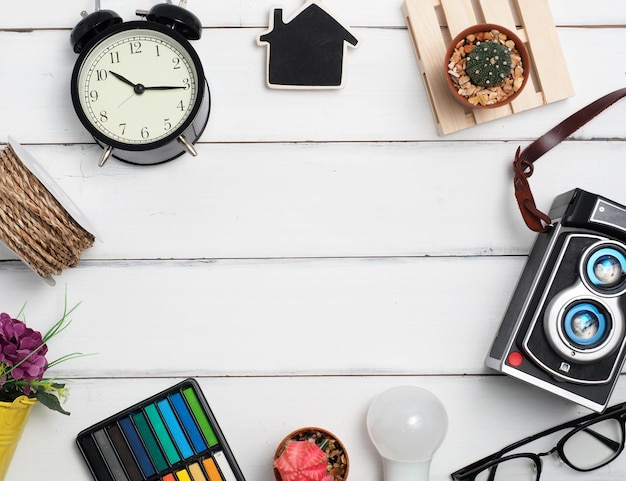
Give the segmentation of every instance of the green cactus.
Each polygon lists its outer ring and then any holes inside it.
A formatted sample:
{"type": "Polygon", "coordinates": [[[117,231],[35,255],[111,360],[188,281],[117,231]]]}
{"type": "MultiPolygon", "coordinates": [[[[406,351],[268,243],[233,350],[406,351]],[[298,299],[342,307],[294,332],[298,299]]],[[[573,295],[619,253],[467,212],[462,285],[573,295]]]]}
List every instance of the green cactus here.
{"type": "Polygon", "coordinates": [[[494,41],[476,42],[472,52],[468,54],[466,72],[474,85],[486,87],[495,86],[501,83],[509,76],[511,69],[511,58],[510,51],[506,46],[494,41]]]}

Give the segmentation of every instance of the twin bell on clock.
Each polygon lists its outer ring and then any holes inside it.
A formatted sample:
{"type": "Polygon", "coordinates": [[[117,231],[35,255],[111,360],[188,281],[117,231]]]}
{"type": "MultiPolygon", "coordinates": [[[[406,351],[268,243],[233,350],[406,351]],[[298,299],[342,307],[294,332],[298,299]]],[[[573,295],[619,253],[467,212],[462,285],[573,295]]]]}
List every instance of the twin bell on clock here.
{"type": "Polygon", "coordinates": [[[136,11],[141,20],[124,22],[120,16],[111,10],[102,10],[97,0],[95,12],[85,15],[71,32],[70,40],[74,51],[79,54],[71,79],[71,95],[74,108],[81,122],[103,149],[99,163],[101,167],[111,156],[126,162],[142,165],[157,164],[171,160],[185,153],[197,155],[194,145],[206,127],[210,111],[210,93],[199,56],[189,42],[201,38],[202,26],[198,18],[184,7],[166,3],[157,4],[148,11],[136,11]]]}

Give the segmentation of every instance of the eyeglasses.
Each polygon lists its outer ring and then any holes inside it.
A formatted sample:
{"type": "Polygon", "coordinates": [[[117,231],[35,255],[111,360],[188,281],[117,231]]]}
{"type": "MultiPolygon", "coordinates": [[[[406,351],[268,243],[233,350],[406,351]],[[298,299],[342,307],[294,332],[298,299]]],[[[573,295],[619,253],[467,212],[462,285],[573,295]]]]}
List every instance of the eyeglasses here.
{"type": "Polygon", "coordinates": [[[469,465],[451,474],[452,479],[458,481],[539,481],[542,469],[542,457],[556,453],[563,462],[576,471],[592,471],[612,462],[624,449],[626,413],[626,402],[609,408],[602,414],[594,413],[552,428],[514,443],[491,455],[469,465]],[[524,445],[564,429],[570,429],[553,448],[546,452],[538,453],[527,453],[506,454],[524,445]]]}

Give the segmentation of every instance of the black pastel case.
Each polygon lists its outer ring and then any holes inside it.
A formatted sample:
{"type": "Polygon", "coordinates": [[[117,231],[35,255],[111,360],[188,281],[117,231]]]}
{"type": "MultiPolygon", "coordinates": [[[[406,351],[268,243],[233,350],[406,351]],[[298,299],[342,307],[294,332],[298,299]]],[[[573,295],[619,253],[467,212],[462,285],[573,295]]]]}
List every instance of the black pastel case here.
{"type": "Polygon", "coordinates": [[[128,408],[78,433],[76,442],[93,476],[96,481],[246,481],[197,382],[191,378],[128,408]]]}

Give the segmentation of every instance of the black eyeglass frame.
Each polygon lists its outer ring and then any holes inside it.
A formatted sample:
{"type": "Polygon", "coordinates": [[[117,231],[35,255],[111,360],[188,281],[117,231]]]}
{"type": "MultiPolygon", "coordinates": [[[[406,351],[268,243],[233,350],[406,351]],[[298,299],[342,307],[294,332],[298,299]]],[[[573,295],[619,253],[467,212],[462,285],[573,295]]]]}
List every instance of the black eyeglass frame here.
{"type": "Polygon", "coordinates": [[[477,475],[490,467],[510,459],[525,458],[531,459],[536,465],[536,480],[539,480],[542,468],[541,457],[556,452],[561,460],[571,468],[577,471],[585,472],[597,469],[608,464],[617,458],[624,449],[626,416],[626,402],[612,406],[602,413],[593,413],[581,418],[575,419],[523,439],[507,446],[499,451],[481,459],[456,471],[450,475],[452,480],[459,481],[474,481],[477,475]],[[592,435],[611,448],[615,450],[615,454],[605,462],[597,466],[587,469],[583,469],[576,466],[569,460],[565,454],[563,447],[568,440],[576,434],[592,425],[608,419],[616,419],[620,425],[622,437],[622,442],[618,443],[595,432],[592,435]],[[519,453],[503,456],[507,453],[524,445],[567,428],[574,428],[563,436],[553,448],[546,452],[540,453],[519,453]]]}

